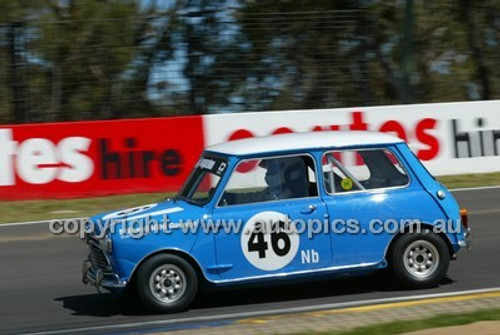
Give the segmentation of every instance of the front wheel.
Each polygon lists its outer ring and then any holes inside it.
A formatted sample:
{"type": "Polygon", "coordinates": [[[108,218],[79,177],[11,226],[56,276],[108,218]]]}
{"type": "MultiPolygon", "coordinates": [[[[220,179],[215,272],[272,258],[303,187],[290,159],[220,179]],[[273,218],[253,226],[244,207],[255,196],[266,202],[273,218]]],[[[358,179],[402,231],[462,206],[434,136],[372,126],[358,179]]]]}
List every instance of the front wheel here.
{"type": "Polygon", "coordinates": [[[436,286],[444,277],[448,269],[450,257],[447,245],[440,236],[429,232],[414,234],[406,234],[400,237],[394,244],[389,260],[392,270],[397,278],[405,286],[411,288],[426,288],[436,286]]]}
{"type": "Polygon", "coordinates": [[[188,262],[181,258],[174,255],[165,254],[155,256],[147,261],[140,267],[137,279],[137,288],[138,294],[143,303],[150,309],[157,312],[165,313],[182,311],[188,307],[193,300],[196,294],[198,286],[198,281],[196,272],[188,262]]]}

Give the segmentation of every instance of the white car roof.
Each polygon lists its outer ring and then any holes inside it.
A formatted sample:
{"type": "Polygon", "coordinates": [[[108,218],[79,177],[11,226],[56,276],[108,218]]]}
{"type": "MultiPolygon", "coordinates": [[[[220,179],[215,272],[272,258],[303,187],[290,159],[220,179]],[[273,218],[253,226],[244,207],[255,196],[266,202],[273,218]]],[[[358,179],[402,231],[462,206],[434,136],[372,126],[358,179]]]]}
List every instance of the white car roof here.
{"type": "Polygon", "coordinates": [[[206,151],[232,155],[248,155],[281,151],[290,151],[307,149],[330,148],[339,148],[351,146],[366,145],[374,145],[404,143],[403,139],[384,133],[364,131],[321,131],[319,132],[311,132],[280,134],[271,136],[241,139],[217,144],[207,147],[206,151]]]}

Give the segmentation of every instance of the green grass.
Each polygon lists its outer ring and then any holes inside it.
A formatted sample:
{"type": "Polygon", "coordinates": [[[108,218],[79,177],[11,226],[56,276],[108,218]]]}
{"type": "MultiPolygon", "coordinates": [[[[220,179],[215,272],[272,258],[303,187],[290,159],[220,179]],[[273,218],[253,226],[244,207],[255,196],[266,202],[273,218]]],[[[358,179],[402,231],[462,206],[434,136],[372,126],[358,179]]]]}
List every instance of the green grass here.
{"type": "Polygon", "coordinates": [[[463,188],[468,187],[491,186],[495,186],[500,185],[500,171],[495,173],[475,174],[468,174],[445,176],[438,177],[436,178],[449,188],[463,188]]]}
{"type": "Polygon", "coordinates": [[[434,328],[463,325],[479,321],[491,321],[500,320],[500,309],[493,309],[460,314],[443,314],[428,318],[416,320],[409,320],[377,324],[378,325],[358,327],[348,331],[316,332],[309,332],[301,333],[299,334],[316,335],[325,335],[329,334],[334,335],[389,335],[434,328]]]}
{"type": "MultiPolygon", "coordinates": [[[[5,201],[0,201],[0,223],[51,219],[58,218],[86,217],[100,212],[122,208],[131,207],[152,202],[158,202],[173,193],[148,193],[146,194],[137,194],[113,196],[75,199],[59,200],[5,201]]],[[[439,177],[438,179],[442,182],[449,188],[481,186],[500,185],[500,173],[490,173],[488,174],[471,174],[439,177]]]]}
{"type": "Polygon", "coordinates": [[[148,193],[144,194],[134,194],[114,196],[87,198],[71,199],[15,201],[0,201],[0,223],[41,220],[57,218],[66,218],[85,217],[102,212],[122,208],[132,207],[140,205],[164,200],[168,196],[172,196],[172,193],[148,193]]]}

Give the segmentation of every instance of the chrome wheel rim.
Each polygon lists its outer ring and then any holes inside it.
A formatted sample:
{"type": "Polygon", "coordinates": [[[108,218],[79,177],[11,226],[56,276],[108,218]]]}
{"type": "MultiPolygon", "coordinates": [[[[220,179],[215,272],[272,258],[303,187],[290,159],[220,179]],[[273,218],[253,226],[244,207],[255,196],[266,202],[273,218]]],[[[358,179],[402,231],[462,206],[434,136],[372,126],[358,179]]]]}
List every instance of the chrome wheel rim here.
{"type": "Polygon", "coordinates": [[[186,290],[187,283],[185,274],[178,266],[171,264],[165,264],[160,266],[151,274],[149,282],[150,290],[156,299],[163,303],[171,303],[175,302],[181,298],[186,290]]]}
{"type": "Polygon", "coordinates": [[[404,257],[404,266],[407,272],[412,276],[419,279],[426,279],[434,273],[438,267],[440,259],[439,258],[439,253],[436,247],[431,242],[424,240],[418,240],[413,242],[405,249],[403,257],[404,257]]]}

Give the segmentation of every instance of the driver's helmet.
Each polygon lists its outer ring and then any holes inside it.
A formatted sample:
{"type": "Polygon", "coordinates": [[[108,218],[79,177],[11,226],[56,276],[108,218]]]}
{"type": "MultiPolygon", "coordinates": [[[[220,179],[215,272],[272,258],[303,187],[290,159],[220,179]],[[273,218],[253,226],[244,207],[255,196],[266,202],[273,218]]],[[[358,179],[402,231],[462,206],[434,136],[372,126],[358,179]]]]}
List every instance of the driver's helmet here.
{"type": "MultiPolygon", "coordinates": [[[[305,167],[302,160],[298,157],[290,157],[288,158],[284,158],[268,159],[262,160],[259,166],[266,169],[265,181],[267,182],[269,192],[272,196],[279,197],[287,191],[290,193],[297,193],[295,189],[297,186],[301,186],[299,181],[307,179],[303,176],[305,172],[305,167]]],[[[303,193],[301,190],[299,193],[303,193]]]]}
{"type": "Polygon", "coordinates": [[[260,162],[259,166],[266,169],[265,180],[268,186],[268,190],[271,195],[278,195],[283,192],[284,182],[280,161],[280,159],[265,159],[260,162]]]}

